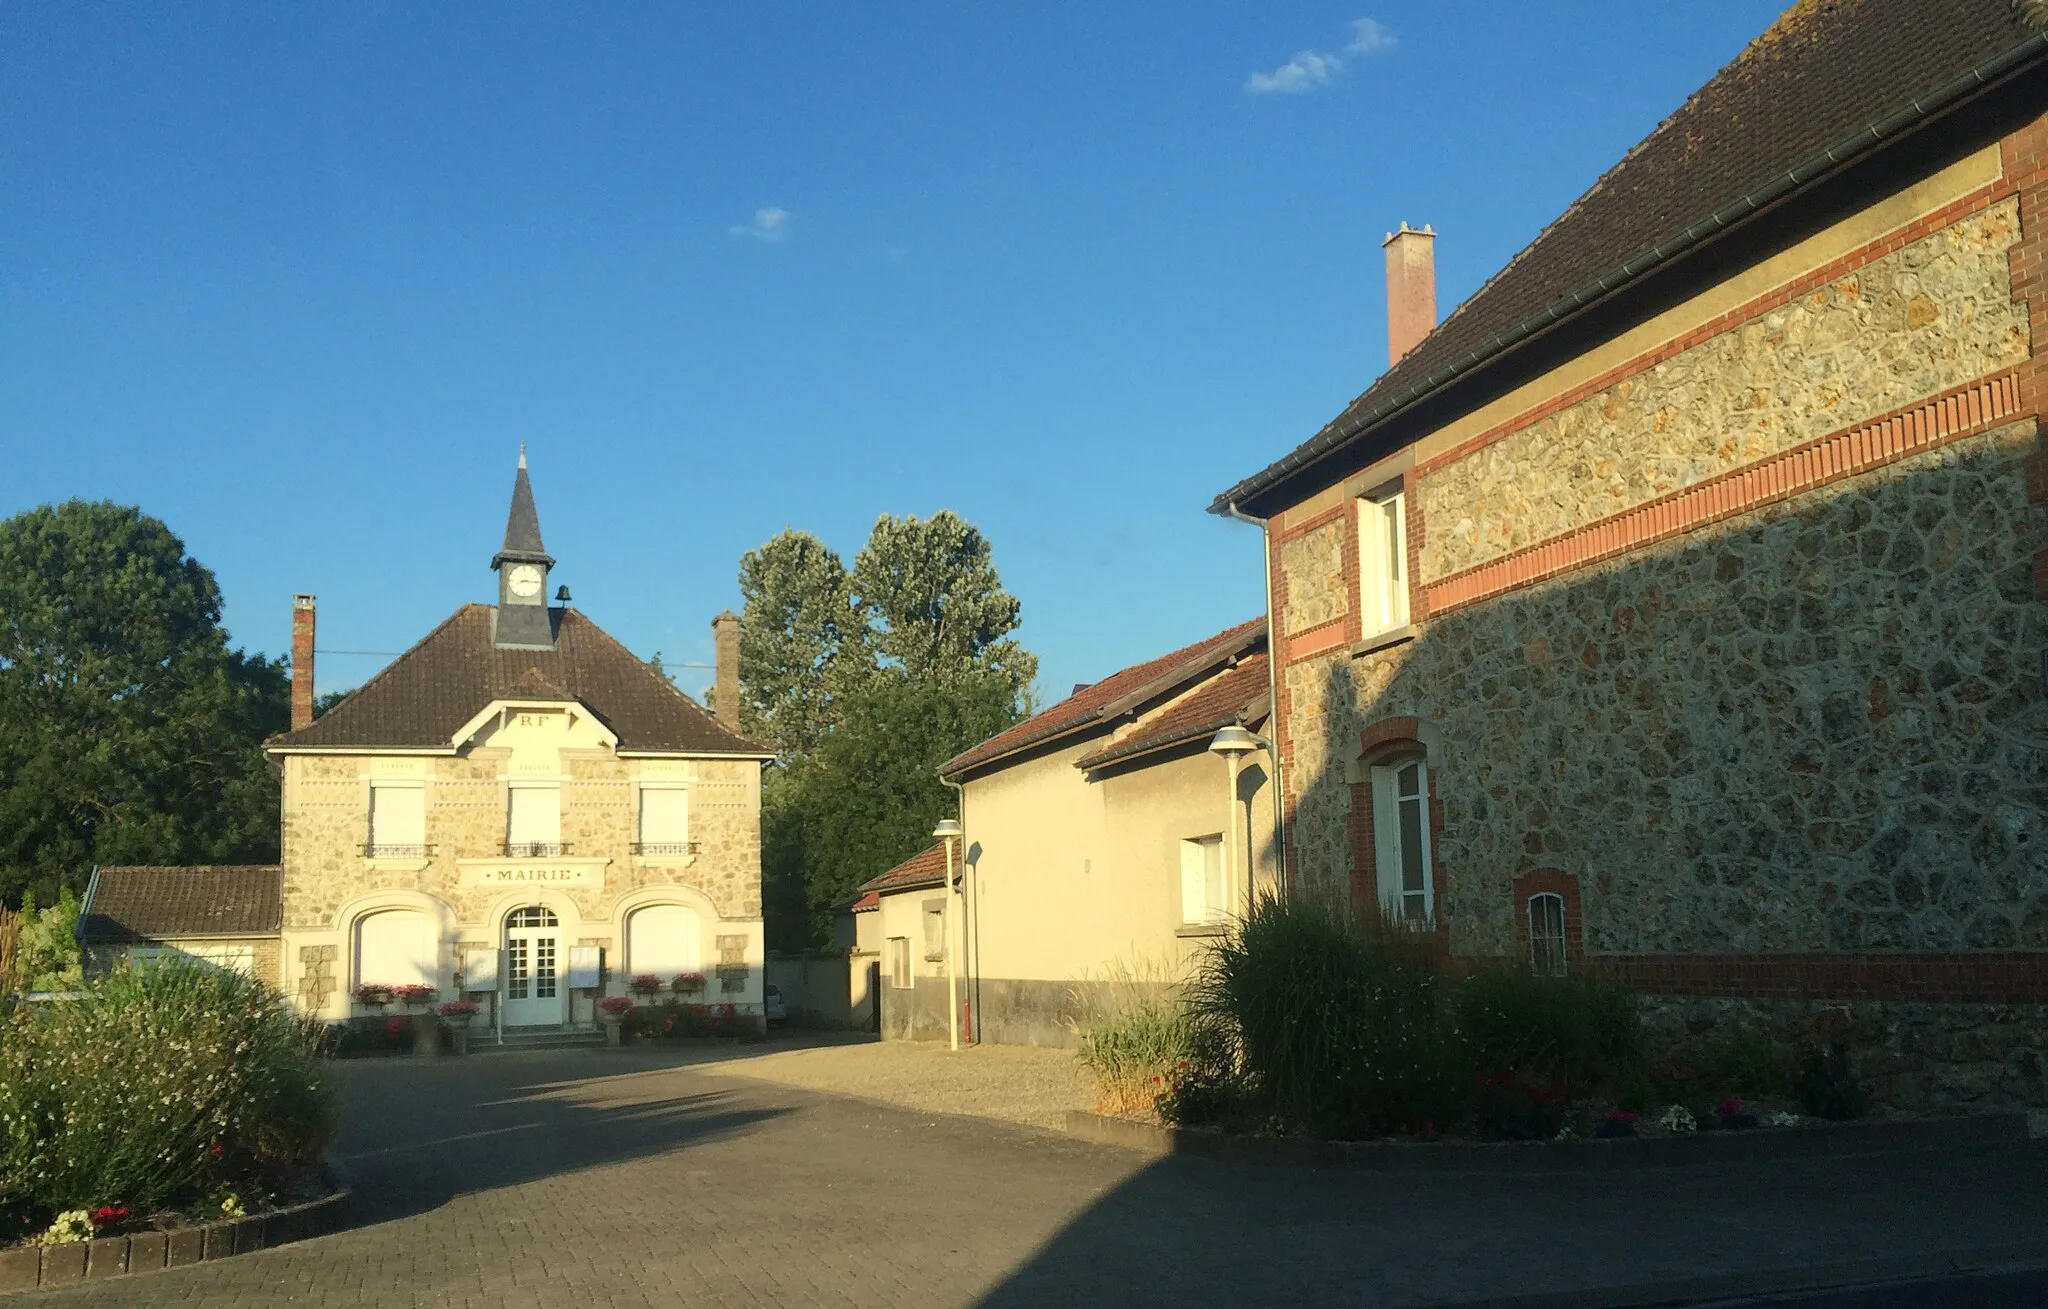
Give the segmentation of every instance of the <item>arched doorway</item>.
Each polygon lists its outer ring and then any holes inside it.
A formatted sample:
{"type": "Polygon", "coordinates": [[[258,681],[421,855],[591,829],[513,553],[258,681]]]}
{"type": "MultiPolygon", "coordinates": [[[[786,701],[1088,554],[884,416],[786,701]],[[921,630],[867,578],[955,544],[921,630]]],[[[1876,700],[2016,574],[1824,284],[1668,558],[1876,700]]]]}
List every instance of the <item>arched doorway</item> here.
{"type": "Polygon", "coordinates": [[[564,1025],[567,1019],[567,991],[561,972],[564,960],[558,916],[543,906],[531,906],[514,911],[505,921],[504,1023],[508,1026],[564,1025]]]}

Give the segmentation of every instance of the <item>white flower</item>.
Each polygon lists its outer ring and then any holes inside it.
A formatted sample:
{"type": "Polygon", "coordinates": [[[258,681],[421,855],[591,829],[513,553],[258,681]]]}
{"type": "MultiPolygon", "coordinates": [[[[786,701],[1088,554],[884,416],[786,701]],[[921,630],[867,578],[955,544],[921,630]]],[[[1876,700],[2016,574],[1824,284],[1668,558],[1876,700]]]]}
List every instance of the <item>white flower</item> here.
{"type": "Polygon", "coordinates": [[[1799,1127],[1803,1121],[1802,1117],[1798,1114],[1786,1111],[1772,1113],[1766,1120],[1767,1125],[1773,1127],[1799,1127]]]}
{"type": "Polygon", "coordinates": [[[1693,1115],[1683,1105],[1671,1104],[1664,1107],[1656,1120],[1661,1127],[1674,1134],[1690,1133],[1697,1130],[1697,1123],[1693,1115]]]}

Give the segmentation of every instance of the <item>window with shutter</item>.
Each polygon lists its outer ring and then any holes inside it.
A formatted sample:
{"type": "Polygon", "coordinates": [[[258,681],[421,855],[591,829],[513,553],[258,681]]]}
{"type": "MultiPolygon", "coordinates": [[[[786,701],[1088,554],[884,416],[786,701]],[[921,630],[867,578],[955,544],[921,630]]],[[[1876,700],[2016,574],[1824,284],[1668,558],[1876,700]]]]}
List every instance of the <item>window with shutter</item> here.
{"type": "Polygon", "coordinates": [[[691,853],[688,830],[688,789],[673,787],[643,787],[640,791],[639,853],[646,855],[679,855],[691,853]]]}
{"type": "Polygon", "coordinates": [[[1223,842],[1220,833],[1180,841],[1182,918],[1185,924],[1207,924],[1221,922],[1228,914],[1227,895],[1224,881],[1223,842]]]}
{"type": "Polygon", "coordinates": [[[1419,756],[1372,769],[1374,806],[1373,817],[1378,892],[1383,910],[1389,919],[1421,928],[1431,924],[1434,906],[1427,798],[1427,768],[1419,756]]]}
{"type": "Polygon", "coordinates": [[[372,858],[420,858],[426,856],[424,786],[376,782],[371,787],[369,839],[365,853],[372,858]]]}
{"type": "Polygon", "coordinates": [[[560,789],[554,786],[515,786],[509,792],[506,855],[514,857],[551,857],[562,853],[560,838],[560,789]]]}

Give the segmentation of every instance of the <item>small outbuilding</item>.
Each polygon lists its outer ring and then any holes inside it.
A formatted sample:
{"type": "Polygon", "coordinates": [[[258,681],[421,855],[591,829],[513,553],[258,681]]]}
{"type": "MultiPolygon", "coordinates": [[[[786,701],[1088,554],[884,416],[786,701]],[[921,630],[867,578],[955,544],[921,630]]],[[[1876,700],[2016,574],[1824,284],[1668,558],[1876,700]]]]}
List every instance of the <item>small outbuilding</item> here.
{"type": "Polygon", "coordinates": [[[274,988],[280,986],[280,933],[282,922],[282,868],[275,865],[218,865],[180,867],[146,866],[100,867],[94,872],[81,908],[79,934],[86,969],[104,973],[122,961],[178,956],[244,972],[274,988]]]}

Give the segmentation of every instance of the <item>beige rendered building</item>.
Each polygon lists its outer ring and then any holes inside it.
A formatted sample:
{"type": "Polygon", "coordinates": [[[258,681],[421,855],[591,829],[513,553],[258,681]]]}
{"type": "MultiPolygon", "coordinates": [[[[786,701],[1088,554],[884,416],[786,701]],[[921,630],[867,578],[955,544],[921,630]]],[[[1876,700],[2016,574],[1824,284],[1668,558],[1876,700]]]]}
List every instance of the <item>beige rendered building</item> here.
{"type": "MultiPolygon", "coordinates": [[[[1064,1045],[1095,995],[1111,983],[1161,984],[1185,978],[1201,951],[1257,895],[1278,887],[1270,763],[1257,748],[1238,757],[1234,798],[1231,759],[1208,748],[1220,729],[1262,727],[1269,704],[1264,622],[1255,620],[1102,680],[943,765],[941,776],[960,790],[964,836],[954,851],[957,875],[952,929],[965,1037],[998,1042],[1064,1045]]],[[[942,1038],[948,1033],[946,852],[937,844],[867,884],[853,906],[855,1008],[862,1014],[869,978],[879,997],[884,1036],[942,1038]]]]}
{"type": "MultiPolygon", "coordinates": [[[[481,1002],[486,1023],[533,1030],[592,1024],[597,997],[623,993],[632,974],[703,973],[702,1000],[759,1015],[763,999],[758,786],[765,752],[690,699],[575,609],[546,604],[548,569],[522,454],[503,548],[490,562],[499,575],[499,604],[463,606],[423,640],[317,720],[312,717],[313,597],[299,596],[294,635],[294,729],[268,745],[282,769],[281,985],[301,1010],[334,1021],[364,1011],[351,1000],[355,986],[421,984],[481,1002]]],[[[728,677],[738,620],[718,620],[721,683],[728,677]]],[[[737,687],[721,685],[720,705],[737,707],[737,687]]]]}

